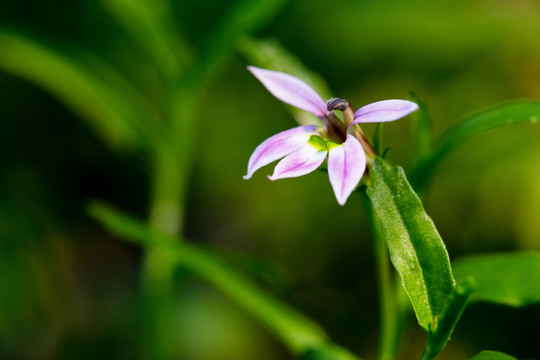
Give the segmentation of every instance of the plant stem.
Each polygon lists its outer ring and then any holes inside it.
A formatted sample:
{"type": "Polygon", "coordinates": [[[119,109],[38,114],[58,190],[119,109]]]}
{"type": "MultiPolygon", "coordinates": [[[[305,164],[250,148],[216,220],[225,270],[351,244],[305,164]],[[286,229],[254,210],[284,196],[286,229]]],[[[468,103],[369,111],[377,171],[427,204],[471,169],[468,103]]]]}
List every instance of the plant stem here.
{"type": "MultiPolygon", "coordinates": [[[[169,121],[164,126],[161,141],[153,146],[153,189],[149,221],[152,228],[164,234],[173,235],[181,234],[183,226],[184,207],[192,160],[193,126],[195,107],[195,97],[188,87],[171,85],[170,90],[170,103],[167,115],[169,121]]],[[[167,248],[159,247],[149,247],[146,251],[143,275],[143,281],[146,293],[145,302],[146,329],[145,334],[147,341],[145,352],[145,358],[150,359],[165,360],[177,358],[177,339],[173,336],[176,332],[174,328],[175,322],[170,320],[175,316],[173,278],[176,261],[175,255],[169,252],[167,248]]],[[[172,239],[181,237],[169,237],[172,239]]]]}
{"type": "Polygon", "coordinates": [[[381,338],[378,351],[380,360],[391,360],[395,358],[397,339],[397,320],[396,307],[394,295],[394,288],[392,280],[392,275],[387,252],[384,242],[379,239],[375,241],[376,252],[379,289],[379,299],[381,310],[381,325],[380,334],[381,338]]]}
{"type": "MultiPolygon", "coordinates": [[[[176,332],[172,329],[171,317],[174,313],[173,280],[175,262],[174,255],[162,247],[148,247],[144,258],[143,283],[145,292],[144,303],[144,326],[143,333],[145,341],[144,358],[149,359],[166,360],[175,358],[175,340],[171,335],[176,332]]],[[[182,207],[178,200],[180,196],[181,172],[174,160],[173,153],[165,149],[161,149],[155,154],[153,174],[153,190],[149,221],[151,227],[162,233],[173,235],[178,233],[181,229],[182,207]]]]}
{"type": "Polygon", "coordinates": [[[380,324],[378,350],[378,360],[391,360],[395,359],[399,341],[398,337],[399,333],[397,301],[390,263],[382,232],[381,232],[379,224],[369,199],[365,196],[365,203],[372,230],[374,241],[374,248],[377,270],[377,277],[379,289],[380,324]]]}
{"type": "Polygon", "coordinates": [[[434,323],[430,324],[430,329],[426,346],[421,359],[424,360],[430,360],[435,358],[445,347],[457,323],[466,307],[468,299],[474,288],[474,280],[467,278],[458,283],[457,283],[452,292],[449,296],[443,313],[440,315],[434,323]]]}
{"type": "Polygon", "coordinates": [[[434,356],[432,356],[431,351],[430,351],[426,348],[424,351],[420,360],[430,360],[434,359],[434,356]]]}

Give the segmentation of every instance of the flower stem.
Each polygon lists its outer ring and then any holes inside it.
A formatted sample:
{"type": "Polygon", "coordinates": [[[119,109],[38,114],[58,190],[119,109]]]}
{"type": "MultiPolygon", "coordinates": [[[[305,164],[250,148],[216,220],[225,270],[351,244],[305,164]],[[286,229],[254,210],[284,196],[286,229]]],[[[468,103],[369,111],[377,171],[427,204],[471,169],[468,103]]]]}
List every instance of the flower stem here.
{"type": "Polygon", "coordinates": [[[354,126],[356,138],[360,141],[368,158],[368,162],[376,157],[377,157],[377,153],[359,125],[355,124],[354,126]]]}
{"type": "Polygon", "coordinates": [[[378,350],[378,360],[391,360],[395,359],[399,340],[399,327],[397,301],[393,278],[387,250],[385,245],[384,238],[377,219],[369,199],[365,196],[365,203],[369,218],[374,240],[374,248],[377,271],[377,277],[379,289],[380,324],[378,350]]]}

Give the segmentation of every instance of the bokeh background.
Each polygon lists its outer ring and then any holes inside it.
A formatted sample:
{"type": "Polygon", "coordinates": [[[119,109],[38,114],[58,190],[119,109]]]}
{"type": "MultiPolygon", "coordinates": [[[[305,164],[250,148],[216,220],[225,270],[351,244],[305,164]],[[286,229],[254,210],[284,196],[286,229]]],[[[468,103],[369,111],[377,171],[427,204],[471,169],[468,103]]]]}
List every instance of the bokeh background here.
{"type": "MultiPolygon", "coordinates": [[[[139,315],[143,250],[108,234],[84,209],[89,200],[98,199],[145,219],[148,215],[152,188],[150,158],[146,152],[109,144],[95,127],[50,91],[4,67],[0,72],[0,359],[138,359],[145,318],[139,315]]],[[[192,170],[187,181],[184,235],[192,242],[215,248],[277,296],[320,323],[335,341],[366,359],[374,358],[377,335],[378,307],[371,236],[361,197],[353,194],[345,208],[336,203],[325,173],[271,183],[265,177],[272,169],[263,168],[249,181],[242,180],[250,153],[264,138],[295,125],[293,116],[245,69],[249,62],[240,44],[218,62],[219,66],[202,91],[197,107],[186,112],[194,121],[192,170]]],[[[517,99],[540,99],[540,3],[532,0],[406,1],[287,0],[249,35],[253,38],[276,41],[314,72],[326,79],[335,96],[345,98],[356,107],[378,100],[409,97],[412,90],[430,107],[436,138],[467,113],[497,103],[517,99]]],[[[467,254],[540,248],[540,127],[524,124],[492,131],[466,143],[442,162],[425,194],[425,207],[436,223],[453,260],[467,254]]],[[[104,4],[104,0],[0,1],[0,25],[3,34],[23,34],[67,53],[89,52],[158,104],[162,98],[151,56],[144,55],[104,4]]],[[[177,314],[171,318],[171,334],[178,343],[178,358],[194,360],[290,359],[290,355],[268,332],[225,296],[184,269],[175,272],[177,314]]],[[[485,349],[499,350],[523,358],[540,358],[540,306],[517,309],[477,303],[467,309],[441,359],[465,359],[485,349]]],[[[208,0],[192,1],[170,0],[174,24],[196,55],[217,35],[216,29],[235,1],[208,0]]],[[[393,145],[387,157],[406,168],[411,166],[413,129],[409,117],[385,127],[384,144],[393,145]]],[[[402,359],[419,358],[425,337],[413,319],[409,321],[399,355],[402,359]]],[[[10,54],[0,44],[0,62],[10,54]]]]}

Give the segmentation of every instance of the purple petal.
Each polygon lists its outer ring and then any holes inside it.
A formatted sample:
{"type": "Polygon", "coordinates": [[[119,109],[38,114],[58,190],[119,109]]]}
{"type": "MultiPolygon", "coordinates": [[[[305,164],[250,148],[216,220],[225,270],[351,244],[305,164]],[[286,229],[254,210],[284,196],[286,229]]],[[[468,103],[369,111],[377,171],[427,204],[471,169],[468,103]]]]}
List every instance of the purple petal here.
{"type": "Polygon", "coordinates": [[[242,178],[247,179],[251,178],[254,172],[262,167],[287,155],[288,155],[308,143],[310,136],[316,133],[317,127],[318,126],[311,125],[307,126],[301,126],[281,132],[267,139],[257,147],[250,157],[248,164],[248,169],[247,174],[242,178]]]}
{"type": "Polygon", "coordinates": [[[417,110],[418,110],[418,105],[413,102],[405,100],[384,100],[363,106],[354,113],[354,120],[351,125],[358,123],[387,122],[396,120],[405,116],[417,110]]]}
{"type": "Polygon", "coordinates": [[[325,159],[327,151],[325,150],[321,150],[313,146],[308,143],[299,149],[293,152],[280,161],[275,167],[273,175],[268,177],[271,181],[285,178],[298,177],[310,173],[319,167],[325,159]]]}
{"type": "Polygon", "coordinates": [[[252,66],[248,66],[248,70],[252,72],[275,97],[286,103],[309,112],[320,118],[324,117],[327,113],[326,104],[316,92],[311,87],[301,80],[293,76],[281,72],[277,72],[258,68],[252,66]]]}
{"type": "Polygon", "coordinates": [[[354,136],[349,134],[344,143],[329,150],[328,169],[329,179],[335,194],[337,200],[340,205],[344,205],[350,195],[356,188],[364,173],[366,166],[366,156],[361,144],[354,136]]]}

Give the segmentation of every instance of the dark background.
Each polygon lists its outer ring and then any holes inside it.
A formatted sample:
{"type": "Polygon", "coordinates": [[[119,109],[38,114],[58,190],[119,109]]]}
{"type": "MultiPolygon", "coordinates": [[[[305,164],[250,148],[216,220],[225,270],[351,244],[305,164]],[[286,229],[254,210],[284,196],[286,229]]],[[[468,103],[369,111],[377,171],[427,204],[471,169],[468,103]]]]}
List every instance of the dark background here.
{"type": "MultiPolygon", "coordinates": [[[[0,358],[12,359],[137,358],[137,303],[141,290],[142,250],[108,235],[85,211],[86,202],[98,198],[137,216],[147,217],[150,193],[149,158],[143,154],[109,147],[88,124],[47,91],[6,71],[0,73],[0,358]]],[[[299,178],[271,183],[264,176],[272,171],[264,167],[249,181],[242,180],[250,153],[266,137],[296,125],[287,110],[246,70],[247,59],[235,52],[204,92],[197,116],[194,165],[189,184],[184,234],[192,241],[216,247],[233,259],[243,271],[259,279],[277,295],[320,323],[335,341],[367,359],[373,358],[377,335],[378,307],[370,231],[360,196],[353,194],[345,207],[338,206],[323,171],[299,178]]],[[[536,1],[475,0],[471,1],[297,1],[288,1],[271,21],[254,36],[278,41],[308,67],[327,80],[335,96],[345,98],[356,107],[382,99],[407,98],[412,90],[430,106],[436,137],[470,111],[512,99],[540,99],[540,4],[536,1]]],[[[433,218],[454,260],[465,254],[540,248],[540,147],[538,127],[526,124],[496,130],[464,144],[441,164],[425,196],[425,208],[433,218]]],[[[46,44],[87,49],[122,71],[128,81],[153,75],[109,13],[97,1],[38,1],[0,2],[0,25],[4,31],[34,35],[46,44]]],[[[176,330],[184,359],[282,359],[290,356],[264,329],[227,298],[186,271],[176,274],[180,292],[176,330]]],[[[441,359],[465,359],[485,349],[499,350],[523,358],[540,358],[537,340],[540,335],[540,306],[513,309],[501,306],[477,304],[467,309],[441,359]]],[[[195,1],[172,1],[177,26],[197,53],[213,34],[211,30],[233,1],[195,1]]],[[[412,121],[408,118],[385,126],[385,143],[393,145],[388,158],[406,168],[411,165],[412,121]]],[[[419,358],[425,338],[412,318],[401,348],[401,359],[419,358]]]]}

